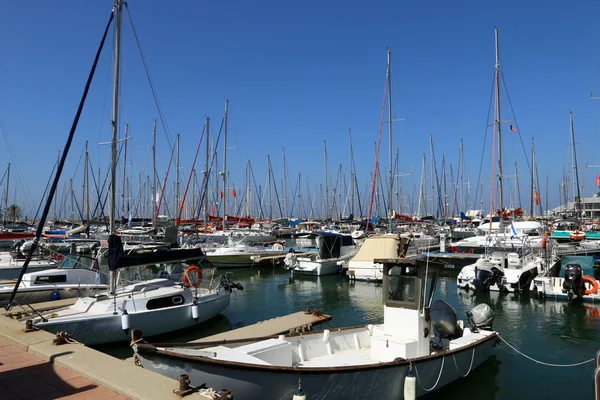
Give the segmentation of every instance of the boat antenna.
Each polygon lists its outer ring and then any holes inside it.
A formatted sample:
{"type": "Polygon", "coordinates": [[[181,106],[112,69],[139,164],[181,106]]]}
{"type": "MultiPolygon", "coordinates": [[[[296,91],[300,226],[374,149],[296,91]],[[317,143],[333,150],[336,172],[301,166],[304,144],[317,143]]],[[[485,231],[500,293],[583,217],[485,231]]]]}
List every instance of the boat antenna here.
{"type": "Polygon", "coordinates": [[[14,288],[7,305],[5,306],[8,311],[14,303],[16,294],[24,275],[31,260],[32,256],[36,249],[49,213],[59,181],[66,159],[69,150],[86,100],[105,41],[109,29],[114,17],[114,13],[112,11],[102,37],[100,44],[98,48],[77,110],[66,142],[60,160],[58,164],[56,173],[53,181],[43,210],[39,222],[37,226],[33,244],[30,248],[14,288]]]}

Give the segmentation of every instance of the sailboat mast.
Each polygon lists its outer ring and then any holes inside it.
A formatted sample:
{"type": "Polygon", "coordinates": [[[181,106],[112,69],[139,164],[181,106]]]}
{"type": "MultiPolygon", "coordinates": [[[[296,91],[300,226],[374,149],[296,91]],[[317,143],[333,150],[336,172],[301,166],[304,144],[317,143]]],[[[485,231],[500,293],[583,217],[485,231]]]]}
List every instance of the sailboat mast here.
{"type": "MultiPolygon", "coordinates": [[[[112,104],[112,112],[111,123],[112,127],[111,142],[111,163],[109,201],[109,234],[114,236],[116,229],[115,224],[116,196],[115,198],[116,186],[117,150],[118,124],[118,107],[120,64],[121,35],[122,15],[122,10],[123,0],[115,0],[114,5],[115,20],[114,37],[113,81],[112,104]]],[[[116,271],[110,269],[109,290],[110,294],[115,294],[116,288],[116,271]]]]}
{"type": "Polygon", "coordinates": [[[225,99],[224,127],[224,137],[223,160],[223,186],[222,213],[223,217],[222,224],[223,231],[225,231],[226,223],[226,209],[228,193],[227,192],[227,142],[228,120],[228,99],[225,99]]]}
{"type": "Polygon", "coordinates": [[[4,221],[6,224],[6,219],[8,212],[8,205],[9,191],[10,171],[11,164],[9,163],[8,162],[7,171],[7,179],[5,196],[4,201],[4,221]]]}
{"type": "Polygon", "coordinates": [[[177,148],[176,146],[176,166],[175,181],[176,179],[175,186],[175,215],[177,215],[182,206],[180,196],[180,135],[178,132],[176,135],[177,148]]]}
{"type": "Polygon", "coordinates": [[[88,142],[86,139],[85,145],[84,168],[83,172],[84,172],[83,176],[82,205],[82,216],[86,219],[85,223],[89,225],[89,202],[88,167],[89,159],[88,146],[88,142]]]}
{"type": "Polygon", "coordinates": [[[153,161],[152,172],[152,192],[151,196],[152,202],[152,226],[156,227],[157,202],[157,193],[156,188],[157,190],[156,173],[156,120],[154,120],[153,124],[153,128],[152,137],[153,135],[152,144],[152,152],[153,156],[152,157],[153,161]]]}
{"type": "Polygon", "coordinates": [[[531,192],[530,205],[531,215],[533,216],[535,215],[534,204],[535,191],[534,174],[535,159],[534,144],[534,139],[532,136],[531,149],[532,156],[531,171],[531,192]]]}
{"type": "Polygon", "coordinates": [[[498,154],[498,169],[499,191],[499,202],[500,210],[502,210],[504,206],[503,199],[503,185],[502,181],[503,177],[502,164],[502,141],[501,128],[500,85],[500,69],[499,46],[498,29],[495,27],[495,55],[496,59],[495,72],[496,98],[496,116],[497,120],[496,122],[497,132],[498,154]]]}
{"type": "Polygon", "coordinates": [[[112,114],[111,123],[112,127],[111,144],[111,187],[109,195],[109,233],[114,234],[116,230],[115,223],[116,197],[115,198],[116,187],[117,149],[118,125],[118,107],[120,68],[121,38],[122,10],[123,0],[115,0],[114,5],[115,9],[114,42],[113,77],[112,108],[112,114]]]}
{"type": "Polygon", "coordinates": [[[324,141],[324,153],[325,185],[325,217],[328,221],[329,217],[329,199],[328,192],[329,194],[328,178],[327,157],[327,153],[326,138],[324,141]]]}
{"type": "Polygon", "coordinates": [[[579,180],[577,164],[576,146],[574,136],[574,126],[573,121],[572,110],[570,110],[570,131],[571,135],[572,155],[572,165],[574,173],[573,186],[573,190],[574,196],[576,192],[575,203],[576,214],[578,221],[581,217],[581,198],[579,180]]]}
{"type": "Polygon", "coordinates": [[[121,216],[125,216],[125,204],[126,182],[126,175],[127,153],[127,140],[128,136],[129,126],[127,123],[125,126],[125,138],[124,148],[123,171],[122,191],[121,198],[121,216]]]}
{"type": "Polygon", "coordinates": [[[203,181],[203,185],[202,189],[204,200],[204,228],[208,227],[208,217],[209,213],[208,204],[208,195],[209,163],[210,151],[209,136],[210,118],[206,116],[206,150],[205,167],[203,181]]]}
{"type": "Polygon", "coordinates": [[[389,142],[389,176],[388,199],[388,217],[390,217],[389,230],[390,233],[393,232],[393,208],[392,204],[393,198],[392,190],[393,186],[393,155],[392,132],[392,102],[391,69],[391,50],[388,49],[387,53],[388,69],[387,74],[388,96],[388,120],[389,142]]]}

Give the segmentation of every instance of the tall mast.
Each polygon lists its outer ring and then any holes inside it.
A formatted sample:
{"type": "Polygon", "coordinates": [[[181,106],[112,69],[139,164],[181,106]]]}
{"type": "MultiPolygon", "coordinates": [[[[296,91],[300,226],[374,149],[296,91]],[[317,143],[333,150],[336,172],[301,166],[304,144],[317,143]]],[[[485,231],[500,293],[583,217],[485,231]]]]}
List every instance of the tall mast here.
{"type": "Polygon", "coordinates": [[[325,218],[329,220],[329,199],[328,195],[329,191],[328,184],[328,178],[327,157],[327,153],[326,138],[324,141],[324,156],[325,178],[325,218]]]}
{"type": "Polygon", "coordinates": [[[353,153],[351,129],[350,127],[349,130],[349,140],[350,162],[350,185],[351,201],[350,214],[354,215],[354,197],[355,191],[354,178],[355,170],[354,172],[353,153]]]}
{"type": "Polygon", "coordinates": [[[495,27],[495,55],[496,59],[495,72],[496,98],[496,118],[498,153],[498,168],[499,190],[499,204],[501,211],[504,207],[503,198],[503,186],[502,181],[503,177],[502,164],[502,141],[501,128],[500,85],[500,67],[499,48],[498,29],[495,27]]]}
{"type": "Polygon", "coordinates": [[[86,221],[84,222],[89,225],[89,206],[88,171],[89,158],[88,147],[88,141],[86,140],[85,144],[84,167],[82,197],[82,214],[86,221]]]}
{"type": "Polygon", "coordinates": [[[203,175],[204,175],[203,180],[203,186],[201,190],[203,191],[204,203],[204,227],[206,228],[208,224],[208,217],[209,213],[208,204],[208,197],[209,161],[210,154],[209,135],[210,118],[206,116],[206,146],[205,169],[203,175]]]}
{"type": "Polygon", "coordinates": [[[115,21],[114,30],[114,48],[113,71],[112,115],[111,122],[112,127],[111,144],[111,169],[110,173],[111,177],[109,199],[109,232],[111,235],[115,233],[115,221],[116,199],[115,195],[116,189],[117,148],[118,130],[118,107],[120,68],[121,31],[122,19],[122,10],[123,0],[114,0],[115,21]]]}
{"type": "Polygon", "coordinates": [[[227,142],[228,120],[228,99],[225,99],[224,125],[224,137],[223,160],[223,188],[222,211],[222,217],[223,215],[222,226],[224,232],[226,225],[226,209],[228,193],[227,190],[227,142]]]}
{"type": "Polygon", "coordinates": [[[574,137],[574,126],[573,121],[572,110],[570,110],[570,127],[572,150],[572,167],[574,172],[573,187],[573,191],[575,197],[575,204],[576,216],[578,220],[581,218],[581,198],[579,180],[577,164],[577,159],[575,142],[574,137]]]}
{"type": "Polygon", "coordinates": [[[531,184],[530,199],[530,211],[532,216],[534,216],[535,215],[534,204],[535,191],[534,174],[535,157],[534,146],[534,139],[532,136],[531,147],[532,160],[531,167],[531,181],[530,186],[531,184]]]}
{"type": "Polygon", "coordinates": [[[283,182],[283,194],[285,197],[285,216],[289,219],[290,217],[289,212],[289,208],[288,197],[286,181],[287,181],[287,169],[285,153],[285,148],[282,148],[283,162],[283,169],[284,173],[283,182]]]}
{"type": "Polygon", "coordinates": [[[126,181],[127,149],[127,140],[128,136],[129,126],[127,123],[125,126],[125,138],[124,149],[123,172],[122,190],[121,199],[121,203],[122,201],[121,208],[121,216],[124,217],[125,215],[125,201],[126,185],[126,181]]]}
{"type": "Polygon", "coordinates": [[[157,190],[156,173],[156,120],[154,120],[153,124],[153,128],[152,137],[153,135],[152,144],[152,152],[153,156],[152,157],[153,161],[152,172],[152,197],[151,195],[152,201],[152,226],[156,227],[157,202],[157,193],[156,188],[157,190]]]}
{"type": "Polygon", "coordinates": [[[271,183],[272,175],[270,159],[270,155],[267,155],[268,178],[268,185],[269,205],[269,221],[272,221],[273,217],[272,216],[272,190],[271,183]]]}
{"type": "Polygon", "coordinates": [[[4,220],[6,224],[6,219],[8,211],[8,205],[9,191],[10,171],[11,164],[9,163],[8,162],[7,173],[7,179],[5,196],[4,201],[4,220]]]}
{"type": "Polygon", "coordinates": [[[174,214],[177,215],[178,211],[181,207],[180,200],[181,202],[180,195],[180,135],[178,132],[176,135],[177,148],[176,146],[176,172],[175,177],[176,181],[175,186],[175,210],[174,214]]]}
{"type": "MultiPolygon", "coordinates": [[[[116,185],[117,149],[118,125],[118,98],[119,94],[120,62],[121,31],[122,15],[122,10],[123,0],[115,0],[114,5],[115,20],[114,31],[114,48],[113,71],[112,113],[111,123],[112,127],[111,142],[111,166],[110,177],[111,175],[109,198],[109,234],[114,235],[116,230],[115,223],[116,197],[115,199],[116,185]]],[[[116,271],[110,270],[109,291],[111,294],[115,294],[116,286],[116,271]]]]}
{"type": "Polygon", "coordinates": [[[391,50],[388,49],[387,54],[388,69],[387,72],[388,98],[388,119],[389,141],[389,176],[388,199],[388,208],[387,213],[390,218],[389,229],[390,234],[393,230],[393,226],[392,224],[393,218],[393,209],[392,204],[393,198],[392,194],[393,182],[393,155],[392,132],[392,97],[391,74],[391,50]]]}

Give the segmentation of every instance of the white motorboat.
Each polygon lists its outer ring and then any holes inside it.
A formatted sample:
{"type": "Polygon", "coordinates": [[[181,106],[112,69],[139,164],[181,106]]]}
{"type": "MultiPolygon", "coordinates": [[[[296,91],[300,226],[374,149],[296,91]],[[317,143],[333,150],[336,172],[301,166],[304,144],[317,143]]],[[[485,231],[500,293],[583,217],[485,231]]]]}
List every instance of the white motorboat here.
{"type": "MultiPolygon", "coordinates": [[[[97,260],[93,258],[74,254],[64,257],[58,267],[24,274],[16,294],[15,301],[20,304],[26,304],[68,298],[90,296],[97,292],[107,290],[107,277],[99,273],[97,260]]],[[[14,288],[15,284],[0,285],[0,305],[7,305],[14,288]]]]}
{"type": "Polygon", "coordinates": [[[248,243],[244,240],[238,242],[234,242],[230,239],[228,245],[210,250],[206,250],[205,258],[216,268],[238,268],[249,267],[253,265],[257,256],[263,257],[278,256],[282,256],[288,253],[281,244],[277,243],[271,246],[265,246],[264,244],[253,242],[248,243]]]}
{"type": "Polygon", "coordinates": [[[284,265],[295,274],[319,276],[325,275],[336,274],[341,268],[341,264],[354,256],[360,247],[354,242],[353,238],[349,235],[330,232],[315,232],[311,233],[315,238],[317,252],[311,253],[307,253],[301,256],[297,256],[292,252],[284,259],[284,265]]]}
{"type": "Polygon", "coordinates": [[[552,298],[571,301],[600,302],[599,284],[597,270],[597,266],[594,262],[594,256],[577,256],[573,258],[578,262],[570,262],[569,257],[561,257],[560,261],[553,264],[546,272],[543,276],[536,277],[531,284],[531,290],[541,298],[552,298]],[[585,275],[586,272],[593,276],[585,275]]]}
{"type": "Polygon", "coordinates": [[[520,238],[522,245],[511,250],[506,250],[507,246],[502,239],[494,243],[502,250],[498,250],[493,246],[489,248],[486,256],[479,259],[474,263],[463,267],[457,277],[457,284],[458,288],[485,291],[502,291],[515,292],[529,289],[530,284],[535,277],[546,270],[546,262],[543,256],[534,254],[527,244],[527,236],[520,238]]]}
{"type": "Polygon", "coordinates": [[[480,304],[468,313],[468,324],[458,320],[452,307],[442,301],[432,302],[437,275],[431,268],[407,259],[377,260],[384,265],[383,293],[384,309],[384,320],[382,324],[353,327],[304,333],[298,336],[284,335],[254,340],[223,341],[198,344],[150,344],[143,339],[144,332],[133,330],[132,335],[132,347],[144,368],[175,379],[186,373],[193,382],[204,382],[209,386],[227,387],[249,399],[290,399],[295,395],[311,399],[410,399],[438,389],[467,375],[486,360],[499,340],[491,325],[495,314],[486,304],[480,304]]]}

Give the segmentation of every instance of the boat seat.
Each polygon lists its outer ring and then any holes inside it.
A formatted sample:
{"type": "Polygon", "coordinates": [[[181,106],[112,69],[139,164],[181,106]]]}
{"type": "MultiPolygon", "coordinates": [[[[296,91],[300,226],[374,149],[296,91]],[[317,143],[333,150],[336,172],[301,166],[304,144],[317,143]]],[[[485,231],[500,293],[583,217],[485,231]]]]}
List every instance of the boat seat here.
{"type": "Polygon", "coordinates": [[[280,339],[268,339],[252,343],[235,348],[238,351],[257,358],[273,365],[286,366],[292,366],[292,360],[293,352],[291,343],[280,339]]]}

